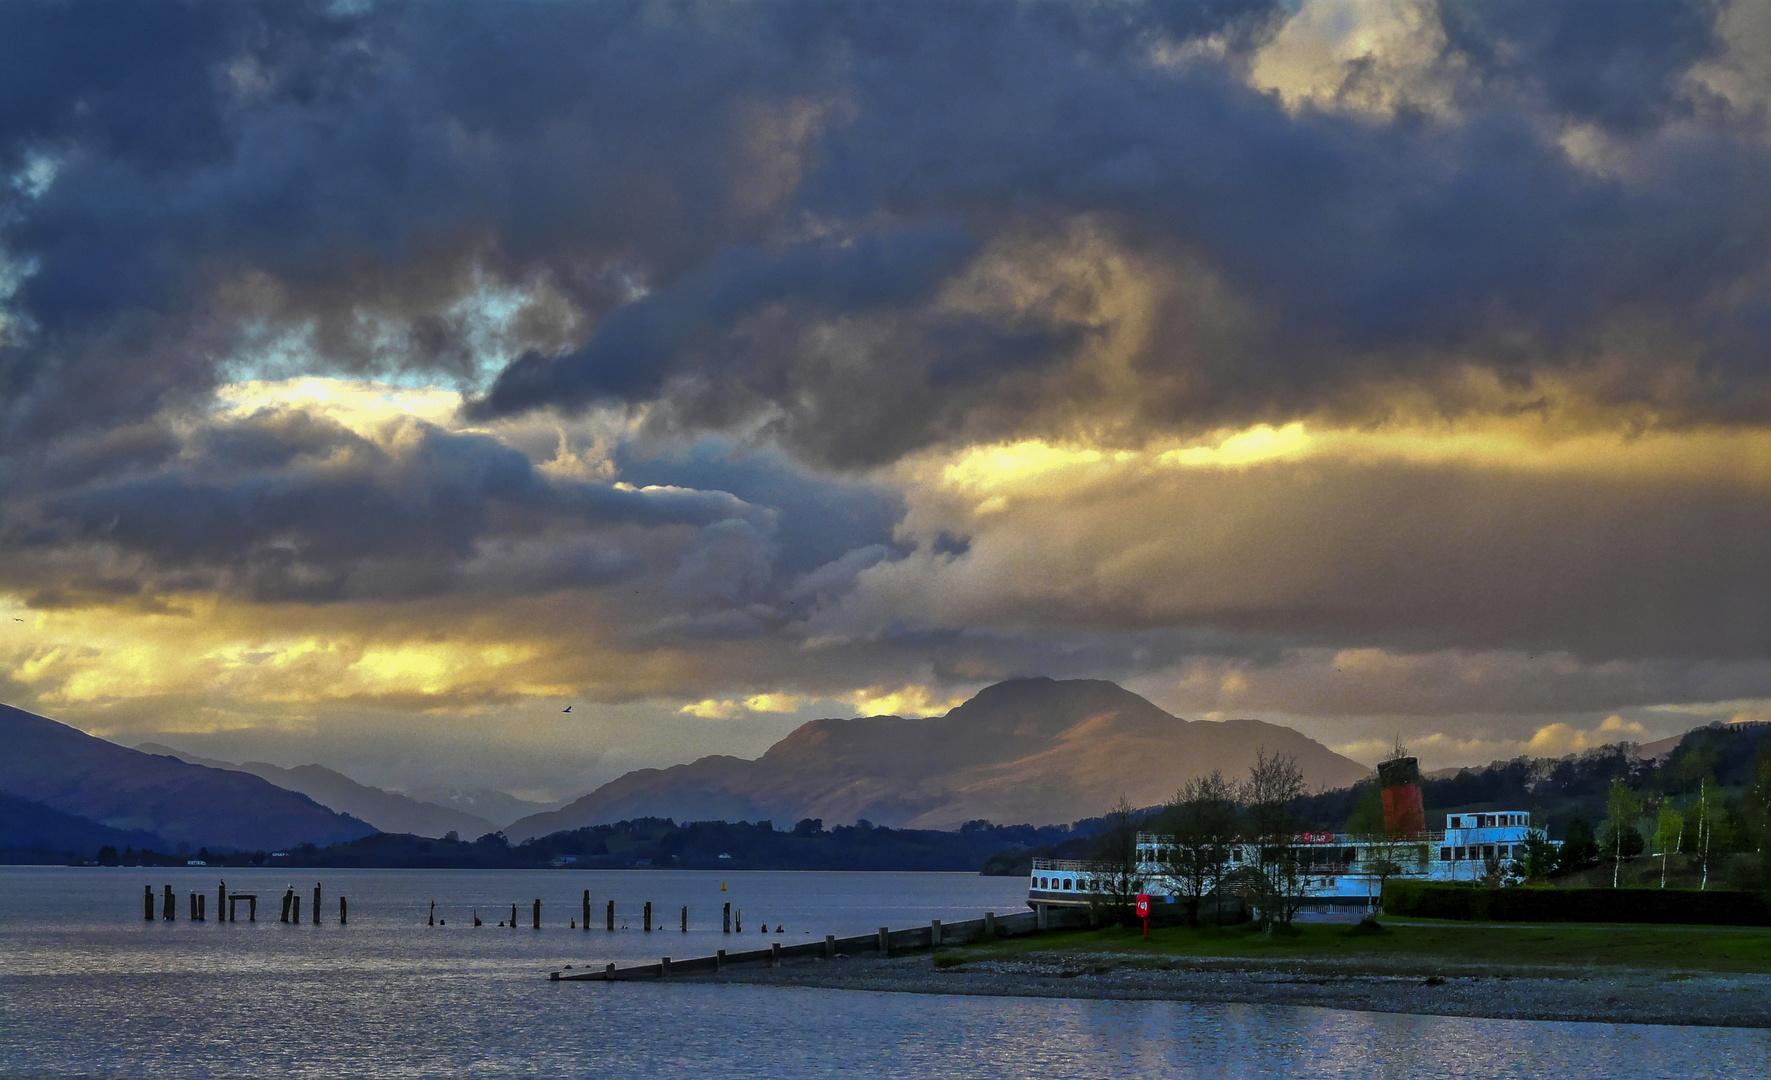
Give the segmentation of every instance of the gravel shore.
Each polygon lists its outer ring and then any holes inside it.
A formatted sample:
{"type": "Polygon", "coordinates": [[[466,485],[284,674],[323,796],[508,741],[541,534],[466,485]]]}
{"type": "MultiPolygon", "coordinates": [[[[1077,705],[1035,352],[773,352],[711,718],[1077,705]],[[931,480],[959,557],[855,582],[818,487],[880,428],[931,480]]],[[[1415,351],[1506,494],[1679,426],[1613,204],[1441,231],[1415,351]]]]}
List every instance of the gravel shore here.
{"type": "Polygon", "coordinates": [[[870,958],[804,961],[773,969],[757,967],[680,978],[685,981],[938,994],[1276,1004],[1369,1011],[1516,1019],[1771,1028],[1771,976],[1587,967],[1517,967],[1408,963],[1404,964],[1151,958],[1146,955],[1053,953],[1026,955],[937,968],[929,954],[882,960],[870,958]]]}

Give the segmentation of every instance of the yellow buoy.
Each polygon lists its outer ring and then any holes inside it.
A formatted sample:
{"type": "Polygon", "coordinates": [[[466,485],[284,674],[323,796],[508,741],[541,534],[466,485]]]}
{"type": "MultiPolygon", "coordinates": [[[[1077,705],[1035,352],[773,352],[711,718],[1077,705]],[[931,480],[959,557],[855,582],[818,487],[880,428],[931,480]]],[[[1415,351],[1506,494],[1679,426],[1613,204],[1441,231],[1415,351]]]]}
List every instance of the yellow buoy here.
{"type": "Polygon", "coordinates": [[[727,886],[725,881],[722,881],[721,888],[720,886],[720,891],[724,892],[727,891],[727,886]]]}

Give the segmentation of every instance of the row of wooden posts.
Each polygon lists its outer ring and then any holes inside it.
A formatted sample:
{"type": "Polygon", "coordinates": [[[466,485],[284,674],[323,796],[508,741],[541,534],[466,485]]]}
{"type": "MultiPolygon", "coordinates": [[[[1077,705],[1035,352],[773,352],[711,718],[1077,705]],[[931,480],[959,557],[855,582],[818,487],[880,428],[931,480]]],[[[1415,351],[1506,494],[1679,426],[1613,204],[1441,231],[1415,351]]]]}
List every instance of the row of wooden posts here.
{"type": "MultiPolygon", "coordinates": [[[[734,910],[731,902],[725,902],[722,911],[722,931],[726,933],[743,932],[742,909],[734,910]]],[[[592,904],[589,889],[582,894],[582,919],[573,921],[572,926],[590,930],[592,921],[592,904]]],[[[616,931],[616,906],[613,899],[607,901],[604,911],[604,924],[607,931],[616,931]]],[[[643,906],[643,930],[650,933],[654,928],[654,904],[647,900],[643,906]]],[[[542,901],[537,898],[532,901],[531,927],[538,930],[542,928],[542,901]]],[[[687,933],[689,929],[689,908],[685,905],[680,908],[680,932],[687,933]]],[[[500,926],[514,928],[518,926],[518,905],[513,902],[508,922],[501,922],[500,926]]],[[[427,925],[446,924],[446,920],[439,920],[436,915],[436,903],[431,901],[427,925]]],[[[472,916],[474,927],[482,926],[483,922],[475,909],[472,916]]],[[[316,907],[318,902],[319,889],[316,885],[316,907]]],[[[296,917],[299,922],[299,898],[296,917]]],[[[766,932],[766,922],[761,929],[766,932]]],[[[657,929],[664,928],[661,922],[657,929]]]]}
{"type": "MultiPolygon", "coordinates": [[[[248,922],[256,922],[257,895],[248,893],[229,893],[223,881],[218,888],[218,921],[231,922],[236,920],[238,906],[243,903],[247,906],[248,922]]],[[[291,886],[282,897],[280,922],[300,924],[301,920],[301,898],[291,886]]],[[[192,921],[206,921],[206,893],[191,892],[188,902],[188,918],[192,921]]],[[[170,922],[177,919],[177,902],[171,886],[166,884],[160,906],[160,917],[170,922]]],[[[144,918],[151,921],[156,918],[154,889],[149,885],[144,888],[144,918]]],[[[321,884],[316,883],[313,892],[312,923],[319,926],[322,894],[321,884]]],[[[348,903],[345,897],[339,896],[339,925],[348,925],[348,903]]]]}

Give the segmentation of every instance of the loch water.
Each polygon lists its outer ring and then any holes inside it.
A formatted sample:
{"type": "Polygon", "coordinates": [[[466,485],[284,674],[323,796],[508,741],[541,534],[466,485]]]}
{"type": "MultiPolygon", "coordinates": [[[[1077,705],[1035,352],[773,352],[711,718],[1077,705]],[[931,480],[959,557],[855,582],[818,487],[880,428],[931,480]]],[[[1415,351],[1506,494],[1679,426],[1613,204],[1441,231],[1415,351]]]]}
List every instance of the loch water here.
{"type": "Polygon", "coordinates": [[[1024,910],[1024,879],[955,874],[617,871],[327,871],[0,867],[0,1077],[825,1077],[1445,1077],[1690,1078],[1763,1076],[1771,1056],[1771,1033],[1751,1030],[1462,1019],[1290,1007],[943,996],[699,984],[548,982],[549,970],[690,956],[840,935],[1024,910]],[[216,920],[216,881],[259,896],[258,922],[216,920]],[[143,919],[142,887],[173,886],[178,920],[143,919]],[[303,898],[301,926],[278,923],[280,897],[291,884],[303,898]],[[743,911],[744,934],[720,932],[722,903],[743,911]],[[588,888],[593,902],[593,929],[568,929],[588,888]],[[187,921],[190,892],[208,895],[209,921],[187,921]],[[622,930],[603,930],[604,903],[613,898],[622,930]],[[310,923],[314,881],[323,883],[320,925],[310,923]],[[531,902],[543,900],[543,930],[530,928],[531,902]],[[349,897],[350,925],[337,925],[339,895],[349,897]],[[645,900],[662,929],[639,929],[645,900]],[[515,903],[519,926],[499,929],[515,903]],[[681,907],[690,908],[690,932],[680,932],[681,907]],[[444,925],[427,925],[432,901],[444,925]]]}

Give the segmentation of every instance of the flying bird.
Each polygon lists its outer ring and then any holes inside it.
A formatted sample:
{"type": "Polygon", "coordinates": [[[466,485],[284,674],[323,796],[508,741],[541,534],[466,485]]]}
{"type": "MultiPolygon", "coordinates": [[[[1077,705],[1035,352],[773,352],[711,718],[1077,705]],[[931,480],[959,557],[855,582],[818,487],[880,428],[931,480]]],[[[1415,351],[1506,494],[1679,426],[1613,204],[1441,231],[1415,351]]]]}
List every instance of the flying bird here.
{"type": "Polygon", "coordinates": [[[563,713],[571,713],[573,707],[569,705],[563,711],[563,713]]]}

